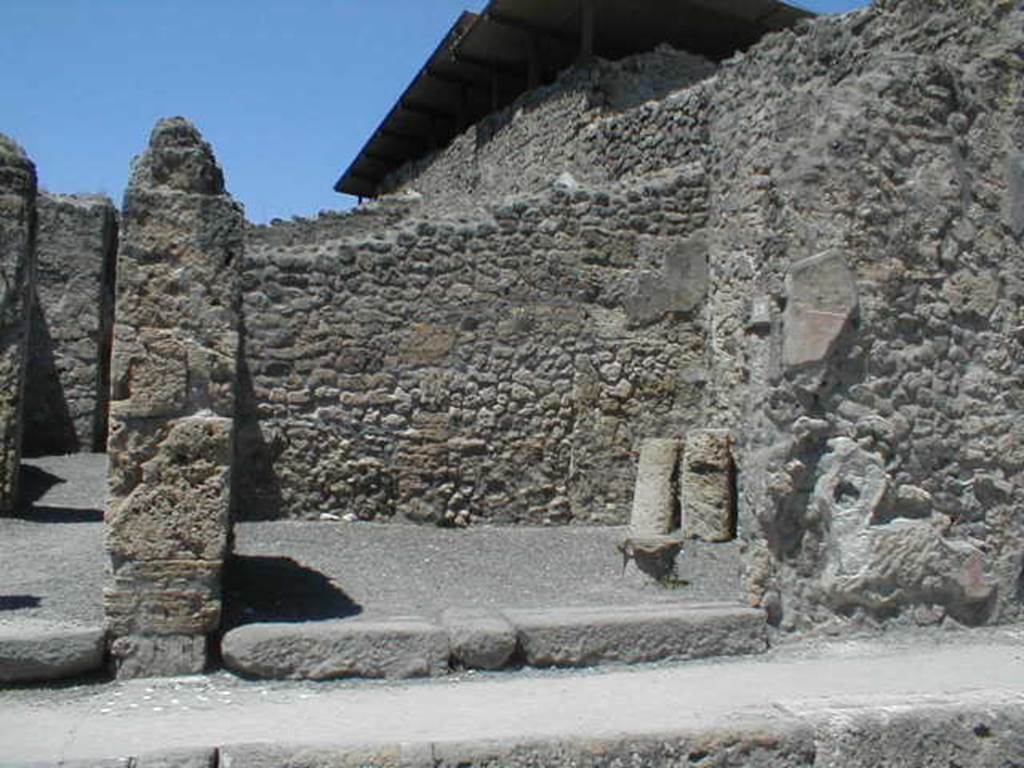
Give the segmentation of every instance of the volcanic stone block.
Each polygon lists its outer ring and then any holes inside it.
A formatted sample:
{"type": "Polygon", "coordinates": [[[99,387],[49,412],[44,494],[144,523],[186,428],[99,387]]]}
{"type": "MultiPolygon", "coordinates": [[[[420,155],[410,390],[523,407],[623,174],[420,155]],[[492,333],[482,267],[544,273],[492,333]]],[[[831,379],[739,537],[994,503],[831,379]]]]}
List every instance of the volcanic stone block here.
{"type": "Polygon", "coordinates": [[[784,318],[783,361],[787,367],[796,367],[825,361],[831,353],[842,333],[852,319],[858,306],[858,292],[855,277],[841,253],[831,250],[792,264],[786,279],[787,302],[784,318]]]}
{"type": "Polygon", "coordinates": [[[448,670],[449,652],[448,635],[442,627],[417,619],[395,619],[386,621],[342,620],[301,624],[249,624],[230,631],[223,637],[222,650],[225,664],[231,669],[244,674],[262,678],[326,680],[352,676],[376,678],[403,678],[444,675],[448,670]]]}
{"type": "Polygon", "coordinates": [[[31,456],[104,451],[106,446],[109,381],[109,351],[113,317],[117,234],[116,210],[108,198],[96,196],[70,196],[41,193],[37,201],[36,274],[26,396],[24,451],[31,456]]]}
{"type": "Polygon", "coordinates": [[[12,511],[17,503],[17,486],[21,449],[24,383],[31,304],[31,285],[34,275],[34,242],[36,189],[37,185],[35,167],[20,147],[10,139],[0,133],[0,275],[4,288],[0,297],[0,514],[12,511]]]}
{"type": "Polygon", "coordinates": [[[76,676],[98,669],[103,663],[105,644],[105,633],[101,628],[80,626],[32,620],[22,620],[9,625],[0,625],[0,683],[52,680],[76,676]]]}
{"type": "Polygon", "coordinates": [[[631,536],[658,536],[667,534],[672,530],[676,501],[675,483],[679,453],[679,442],[674,439],[646,439],[641,446],[631,518],[631,536]]]}
{"type": "Polygon", "coordinates": [[[766,623],[763,611],[730,605],[700,607],[656,604],[647,606],[625,606],[600,608],[580,607],[559,609],[506,611],[506,615],[517,630],[524,659],[530,666],[586,666],[609,662],[636,663],[672,659],[699,658],[716,655],[733,655],[763,652],[767,647],[766,623]]]}
{"type": "Polygon", "coordinates": [[[244,223],[243,211],[224,190],[223,177],[210,148],[187,121],[177,118],[158,122],[146,153],[136,161],[126,196],[118,268],[118,295],[111,370],[110,437],[110,493],[107,546],[114,573],[104,599],[108,625],[115,638],[112,649],[121,677],[199,672],[206,663],[206,635],[218,629],[221,611],[221,570],[228,544],[236,360],[239,343],[240,273],[244,223]]]}
{"type": "Polygon", "coordinates": [[[695,430],[687,434],[680,475],[680,501],[683,532],[686,536],[712,542],[728,541],[735,537],[735,526],[734,471],[731,453],[731,436],[726,430],[695,430]]]}
{"type": "Polygon", "coordinates": [[[484,610],[460,609],[449,609],[443,615],[442,622],[448,634],[453,662],[467,669],[500,669],[507,664],[515,652],[517,641],[515,629],[501,614],[484,610]]]}

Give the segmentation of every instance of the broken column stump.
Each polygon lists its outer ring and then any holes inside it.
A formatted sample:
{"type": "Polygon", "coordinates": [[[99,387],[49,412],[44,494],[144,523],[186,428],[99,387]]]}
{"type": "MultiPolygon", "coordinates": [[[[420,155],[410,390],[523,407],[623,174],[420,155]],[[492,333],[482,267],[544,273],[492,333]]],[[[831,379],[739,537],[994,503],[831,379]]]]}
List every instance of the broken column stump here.
{"type": "Polygon", "coordinates": [[[31,283],[34,270],[34,224],[37,181],[34,164],[14,141],[0,134],[0,275],[4,288],[0,297],[0,514],[13,512],[17,503],[17,488],[21,446],[24,386],[30,314],[31,283]]]}
{"type": "Polygon", "coordinates": [[[684,536],[710,542],[723,542],[733,540],[736,535],[735,487],[730,433],[725,430],[693,430],[687,434],[680,472],[679,486],[682,527],[684,536]]]}
{"type": "Polygon", "coordinates": [[[678,536],[671,535],[677,526],[678,493],[677,489],[679,441],[675,439],[646,439],[641,445],[628,538],[620,545],[625,561],[632,560],[641,572],[655,579],[662,579],[672,572],[681,544],[678,536]]]}
{"type": "Polygon", "coordinates": [[[107,546],[114,578],[105,592],[105,611],[119,677],[192,674],[205,668],[207,636],[218,628],[221,612],[221,573],[229,541],[229,480],[232,456],[244,219],[242,208],[225,192],[223,178],[210,147],[189,122],[177,117],[156,124],[147,150],[135,163],[125,198],[118,266],[117,299],[111,372],[110,435],[110,503],[107,519],[107,546]]]}

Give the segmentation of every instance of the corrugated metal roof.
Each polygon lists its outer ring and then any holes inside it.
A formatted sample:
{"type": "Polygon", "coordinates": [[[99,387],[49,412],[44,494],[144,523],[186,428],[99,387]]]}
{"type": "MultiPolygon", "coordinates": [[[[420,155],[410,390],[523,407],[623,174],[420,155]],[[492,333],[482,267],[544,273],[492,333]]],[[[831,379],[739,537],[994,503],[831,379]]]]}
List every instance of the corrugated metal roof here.
{"type": "Polygon", "coordinates": [[[791,26],[812,13],[775,0],[492,0],[481,14],[463,13],[335,185],[336,191],[364,197],[377,196],[382,180],[402,166],[444,146],[465,129],[541,82],[549,81],[580,57],[585,4],[593,3],[593,54],[611,60],[652,49],[663,43],[719,61],[751,45],[767,33],[791,26]]]}

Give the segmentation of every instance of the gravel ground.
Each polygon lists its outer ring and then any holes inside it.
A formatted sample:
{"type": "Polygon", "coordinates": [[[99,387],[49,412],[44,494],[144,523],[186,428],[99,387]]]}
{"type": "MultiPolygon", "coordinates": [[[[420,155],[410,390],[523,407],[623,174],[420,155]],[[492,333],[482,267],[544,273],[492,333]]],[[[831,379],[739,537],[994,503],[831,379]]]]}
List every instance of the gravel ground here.
{"type": "Polygon", "coordinates": [[[712,602],[740,600],[738,545],[688,545],[679,563],[680,584],[671,590],[657,587],[639,576],[631,564],[624,572],[622,557],[616,546],[625,536],[624,528],[521,528],[479,527],[461,530],[364,523],[294,521],[236,525],[236,563],[229,587],[242,614],[233,615],[233,622],[270,618],[293,620],[353,615],[376,616],[413,615],[431,617],[450,607],[497,608],[528,608],[582,605],[627,605],[643,602],[712,602]]]}
{"type": "Polygon", "coordinates": [[[0,622],[36,619],[96,625],[103,622],[102,593],[106,563],[103,547],[103,510],[105,505],[107,457],[101,453],[23,460],[21,474],[23,507],[15,517],[0,519],[0,622]]]}
{"type": "MultiPolygon", "coordinates": [[[[631,564],[626,570],[616,546],[626,534],[623,528],[518,528],[480,527],[463,530],[365,523],[295,521],[237,524],[235,554],[226,585],[229,625],[258,620],[310,620],[357,615],[376,617],[407,615],[434,617],[448,607],[530,608],[581,605],[620,605],[641,602],[716,602],[739,600],[739,555],[737,545],[688,545],[679,562],[679,582],[675,589],[661,589],[639,576],[631,564]]],[[[0,518],[0,622],[32,618],[94,624],[102,622],[102,591],[105,575],[102,516],[106,497],[106,456],[100,453],[24,460],[22,469],[24,507],[15,518],[0,518]]]]}

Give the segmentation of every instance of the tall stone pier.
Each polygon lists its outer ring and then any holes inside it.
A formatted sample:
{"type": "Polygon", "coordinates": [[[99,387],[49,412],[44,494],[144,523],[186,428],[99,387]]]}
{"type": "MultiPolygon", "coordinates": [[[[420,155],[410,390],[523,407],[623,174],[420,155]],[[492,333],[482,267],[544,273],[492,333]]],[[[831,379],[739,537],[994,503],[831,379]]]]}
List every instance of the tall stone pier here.
{"type": "Polygon", "coordinates": [[[31,286],[34,270],[34,250],[35,208],[37,183],[35,167],[21,148],[9,138],[0,133],[0,278],[3,282],[3,290],[0,294],[0,514],[12,512],[17,504],[17,486],[20,458],[25,373],[30,313],[31,286]]]}
{"type": "Polygon", "coordinates": [[[229,544],[229,495],[238,346],[244,218],[242,208],[225,192],[223,176],[210,147],[191,124],[179,117],[158,122],[146,152],[135,161],[125,197],[118,265],[116,312],[111,370],[110,434],[110,502],[107,517],[107,547],[112,563],[112,581],[105,593],[105,611],[119,678],[199,673],[206,663],[208,635],[218,629],[221,613],[221,572],[229,544]]]}

